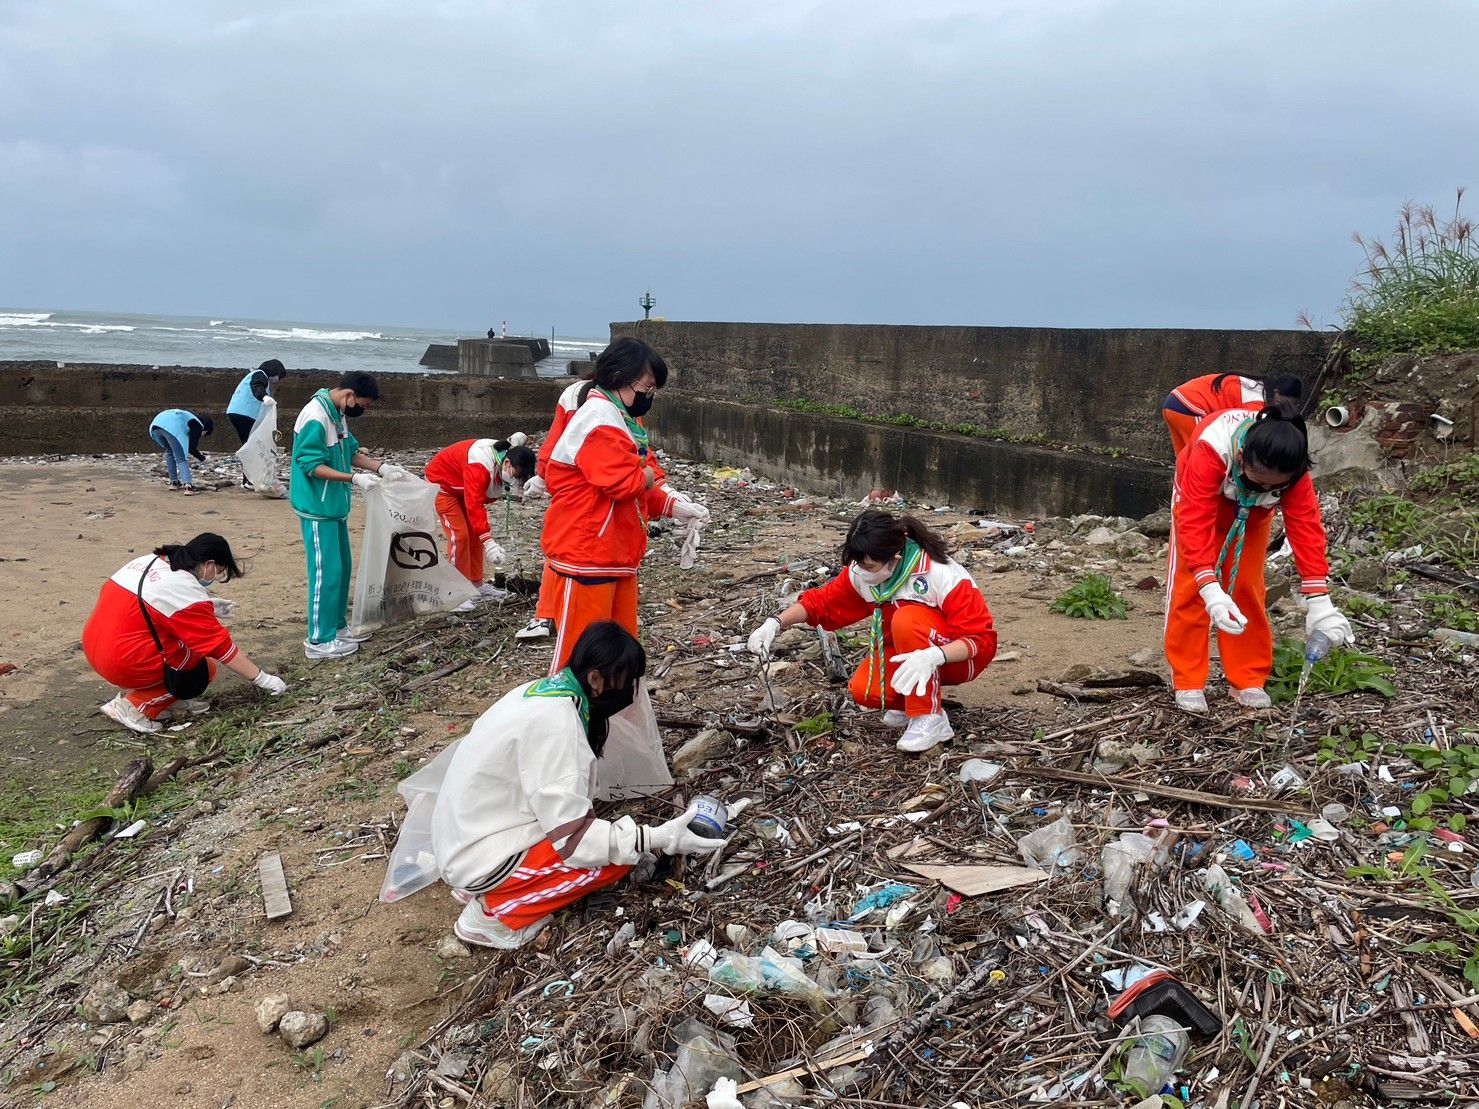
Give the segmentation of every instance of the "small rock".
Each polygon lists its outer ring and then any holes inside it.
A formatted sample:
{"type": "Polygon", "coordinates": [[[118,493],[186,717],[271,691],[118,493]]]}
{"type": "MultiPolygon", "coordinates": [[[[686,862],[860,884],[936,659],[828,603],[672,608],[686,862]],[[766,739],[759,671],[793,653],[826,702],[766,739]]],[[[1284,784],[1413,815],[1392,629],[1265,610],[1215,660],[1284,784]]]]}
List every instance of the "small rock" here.
{"type": "Polygon", "coordinates": [[[191,1094],[193,1090],[192,1084],[188,1082],[180,1082],[175,1088],[174,1092],[178,1095],[183,1096],[191,1094]]]}
{"type": "Polygon", "coordinates": [[[137,1024],[145,1022],[153,1015],[155,1008],[154,1003],[144,1000],[134,1002],[127,1007],[126,1012],[127,1019],[132,1023],[137,1024]]]}
{"type": "Polygon", "coordinates": [[[224,957],[212,972],[213,976],[220,978],[239,976],[251,970],[253,965],[249,960],[237,953],[224,957]]]}
{"type": "Polygon", "coordinates": [[[326,1015],[315,1010],[292,1010],[282,1016],[278,1026],[279,1035],[290,1047],[299,1050],[315,1043],[326,1035],[328,1030],[328,1023],[326,1015]]]}
{"type": "Polygon", "coordinates": [[[10,914],[0,919],[0,939],[2,939],[18,929],[20,919],[18,914],[10,914]]]}
{"type": "Polygon", "coordinates": [[[1128,558],[1144,554],[1152,550],[1155,544],[1152,539],[1135,531],[1129,531],[1119,535],[1115,542],[1116,553],[1122,558],[1128,558]]]}
{"type": "Polygon", "coordinates": [[[217,983],[214,988],[214,992],[218,994],[225,994],[230,992],[236,987],[238,980],[235,975],[228,975],[217,983]]]}
{"type": "Polygon", "coordinates": [[[1091,546],[1115,546],[1118,538],[1117,534],[1112,529],[1103,526],[1099,526],[1090,531],[1085,537],[1084,542],[1091,546]]]}
{"type": "Polygon", "coordinates": [[[459,939],[453,935],[447,935],[440,940],[435,951],[437,957],[443,959],[462,959],[471,957],[471,950],[459,939]]]}
{"type": "Polygon", "coordinates": [[[413,1075],[417,1073],[419,1061],[417,1056],[408,1050],[402,1053],[389,1068],[388,1077],[395,1083],[401,1083],[408,1082],[413,1075]]]}
{"type": "Polygon", "coordinates": [[[1171,510],[1167,508],[1156,511],[1142,518],[1137,525],[1137,530],[1149,537],[1161,539],[1167,538],[1170,534],[1172,521],[1171,510]]]}
{"type": "Polygon", "coordinates": [[[79,1009],[82,1019],[96,1024],[118,1023],[128,1019],[128,1009],[134,999],[115,982],[108,979],[95,984],[82,999],[79,1009]]]}
{"type": "Polygon", "coordinates": [[[277,1029],[284,1015],[292,1009],[291,1002],[287,994],[272,994],[264,997],[255,1004],[255,1012],[258,1026],[263,1034],[269,1034],[277,1029]]]}
{"type": "Polygon", "coordinates": [[[671,769],[675,772],[682,773],[701,767],[716,757],[729,750],[733,743],[733,737],[729,732],[714,728],[706,728],[679,747],[670,760],[671,769]]]}
{"type": "Polygon", "coordinates": [[[197,803],[195,811],[200,815],[208,815],[212,814],[217,810],[217,806],[215,802],[207,799],[197,803]]]}
{"type": "Polygon", "coordinates": [[[1159,662],[1159,655],[1153,648],[1145,648],[1134,652],[1128,657],[1128,661],[1133,667],[1145,669],[1154,667],[1159,662]]]}
{"type": "Polygon", "coordinates": [[[125,1073],[132,1073],[142,1070],[149,1062],[150,1050],[146,1045],[139,1043],[132,1043],[125,1046],[123,1051],[122,1068],[125,1073]]]}

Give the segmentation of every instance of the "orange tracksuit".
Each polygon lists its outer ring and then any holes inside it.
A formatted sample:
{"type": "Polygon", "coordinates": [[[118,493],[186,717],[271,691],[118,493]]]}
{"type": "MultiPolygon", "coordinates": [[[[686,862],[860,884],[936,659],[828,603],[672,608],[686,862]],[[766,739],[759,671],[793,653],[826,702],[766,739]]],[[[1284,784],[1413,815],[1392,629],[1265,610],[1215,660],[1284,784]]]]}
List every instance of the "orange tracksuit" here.
{"type": "MultiPolygon", "coordinates": [[[[1203,689],[1209,669],[1209,618],[1198,590],[1219,579],[1214,567],[1237,514],[1234,441],[1241,423],[1256,416],[1257,409],[1245,408],[1217,412],[1198,423],[1192,443],[1178,457],[1172,507],[1173,515],[1164,642],[1175,690],[1203,689]]],[[[1308,596],[1328,593],[1326,537],[1312,480],[1307,473],[1285,491],[1260,495],[1248,514],[1241,560],[1231,597],[1249,623],[1240,636],[1218,632],[1219,654],[1227,680],[1235,689],[1262,688],[1272,667],[1272,638],[1267,616],[1264,571],[1272,512],[1279,508],[1301,580],[1301,593],[1308,596]]],[[[1220,581],[1226,587],[1232,566],[1224,565],[1220,581]]]]}
{"type": "MultiPolygon", "coordinates": [[[[565,428],[579,406],[580,393],[590,382],[578,380],[566,388],[558,399],[552,423],[538,453],[536,472],[542,476],[546,473],[550,458],[565,428]]],[[[534,615],[536,619],[554,620],[558,613],[559,580],[546,559],[534,615]]]]}
{"type": "Polygon", "coordinates": [[[594,621],[615,620],[635,636],[637,629],[637,572],[647,548],[647,521],[652,517],[671,514],[675,499],[653,454],[640,447],[627,425],[625,411],[595,388],[566,424],[542,471],[551,501],[544,518],[541,545],[554,580],[553,604],[557,635],[550,672],[552,676],[565,667],[578,636],[594,621]],[[648,470],[656,477],[652,488],[645,487],[648,470]]]}
{"type": "Polygon", "coordinates": [[[486,509],[487,503],[504,495],[501,468],[493,447],[494,439],[471,439],[455,443],[438,452],[426,465],[424,478],[440,487],[436,502],[436,511],[448,541],[449,557],[461,574],[474,584],[484,581],[483,542],[492,535],[486,509]]]}
{"type": "Polygon", "coordinates": [[[131,560],[103,585],[96,605],[82,632],[82,647],[89,664],[104,680],[121,689],[128,700],[153,721],[176,700],[163,686],[164,665],[187,670],[204,656],[214,679],[216,662],[227,663],[239,652],[227,630],[220,624],[206,589],[190,571],[172,571],[166,559],[147,554],[131,560]],[[140,609],[138,589],[144,575],[143,599],[165,652],[161,657],[140,609]]]}
{"type": "Polygon", "coordinates": [[[829,583],[803,592],[797,600],[807,612],[807,624],[833,631],[868,619],[881,606],[883,625],[882,668],[877,657],[866,658],[850,680],[849,691],[857,703],[867,708],[901,708],[911,717],[941,712],[941,685],[962,685],[981,675],[996,653],[997,642],[992,615],[978,586],[965,569],[953,561],[937,562],[924,554],[917,573],[903,585],[896,599],[879,606],[863,592],[867,587],[854,581],[852,564],[829,583]],[[966,660],[941,666],[924,694],[902,697],[888,685],[897,667],[891,656],[946,644],[959,640],[967,641],[972,652],[966,660]]]}
{"type": "Polygon", "coordinates": [[[1261,409],[1266,402],[1261,381],[1235,375],[1227,376],[1219,386],[1213,388],[1219,374],[1208,374],[1193,379],[1174,389],[1163,401],[1162,415],[1170,434],[1174,452],[1178,457],[1191,440],[1198,423],[1213,413],[1232,408],[1261,409]]]}

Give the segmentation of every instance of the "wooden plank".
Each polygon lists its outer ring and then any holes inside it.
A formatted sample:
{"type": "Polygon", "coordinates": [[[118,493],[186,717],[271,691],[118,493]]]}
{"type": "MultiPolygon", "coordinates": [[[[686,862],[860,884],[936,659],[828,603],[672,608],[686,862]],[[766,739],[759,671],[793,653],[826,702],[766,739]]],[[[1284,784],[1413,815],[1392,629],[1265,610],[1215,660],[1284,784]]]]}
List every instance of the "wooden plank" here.
{"type": "Polygon", "coordinates": [[[937,882],[949,889],[964,896],[977,896],[1046,880],[1049,875],[1044,871],[1020,866],[970,863],[960,864],[926,860],[933,848],[917,836],[913,841],[897,845],[886,852],[887,856],[915,874],[937,882]]]}
{"type": "Polygon", "coordinates": [[[1008,769],[1007,776],[1017,775],[1051,781],[1133,792],[1143,792],[1149,795],[1224,808],[1267,812],[1277,814],[1300,814],[1314,811],[1308,799],[1289,795],[1277,798],[1259,798],[1243,796],[1230,796],[1173,787],[1128,778],[1029,765],[1018,765],[1008,769]]]}
{"type": "Polygon", "coordinates": [[[293,910],[280,856],[277,852],[262,857],[259,861],[259,875],[265,912],[268,920],[276,920],[290,915],[293,910]]]}

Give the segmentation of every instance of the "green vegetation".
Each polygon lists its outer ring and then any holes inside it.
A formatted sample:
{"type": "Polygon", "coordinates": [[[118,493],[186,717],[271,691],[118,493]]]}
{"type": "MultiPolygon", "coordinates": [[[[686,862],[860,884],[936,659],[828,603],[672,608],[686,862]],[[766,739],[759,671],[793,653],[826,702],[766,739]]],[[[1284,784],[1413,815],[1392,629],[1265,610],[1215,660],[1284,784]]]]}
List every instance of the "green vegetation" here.
{"type": "Polygon", "coordinates": [[[1390,614],[1391,606],[1389,602],[1377,598],[1353,595],[1346,600],[1345,610],[1348,615],[1376,619],[1381,619],[1390,614]]]}
{"type": "MultiPolygon", "coordinates": [[[[1386,697],[1394,697],[1397,691],[1387,676],[1393,671],[1393,667],[1370,655],[1347,649],[1336,649],[1312,667],[1306,688],[1307,693],[1343,694],[1357,692],[1374,692],[1386,697]]],[[[1275,645],[1273,670],[1265,687],[1274,704],[1290,702],[1295,699],[1304,662],[1304,643],[1287,637],[1275,645]]]]}
{"type": "Polygon", "coordinates": [[[803,736],[814,737],[829,734],[833,731],[834,723],[833,714],[827,710],[814,716],[799,721],[793,725],[794,731],[803,736]]]}
{"type": "Polygon", "coordinates": [[[1431,593],[1423,595],[1423,599],[1428,605],[1431,622],[1436,626],[1472,633],[1479,632],[1479,614],[1463,602],[1464,598],[1456,593],[1431,593]]]}
{"type": "Polygon", "coordinates": [[[1052,602],[1052,611],[1079,619],[1127,619],[1126,604],[1122,596],[1114,592],[1109,579],[1105,575],[1091,574],[1082,578],[1052,602]]]}
{"type": "Polygon", "coordinates": [[[1432,466],[1420,471],[1411,478],[1410,485],[1414,491],[1429,493],[1455,492],[1463,500],[1479,500],[1479,452],[1470,452],[1455,460],[1432,466]]]}
{"type": "Polygon", "coordinates": [[[1479,510],[1459,498],[1447,497],[1421,503],[1405,497],[1390,495],[1363,498],[1348,509],[1349,519],[1355,526],[1372,532],[1385,549],[1394,550],[1419,545],[1442,562],[1464,571],[1479,566],[1479,510]]]}
{"type": "Polygon", "coordinates": [[[811,413],[862,422],[946,432],[976,438],[1030,445],[1039,445],[1088,453],[1101,454],[1117,458],[1126,454],[1121,447],[1103,449],[1055,442],[1042,433],[1020,434],[1001,428],[984,428],[969,422],[948,423],[928,420],[905,413],[880,414],[868,413],[848,405],[826,404],[803,399],[783,399],[766,402],[792,411],[811,413]]]}
{"type": "Polygon", "coordinates": [[[1473,222],[1461,213],[1464,190],[1459,188],[1451,217],[1440,218],[1431,206],[1404,204],[1390,243],[1354,236],[1365,255],[1365,265],[1350,291],[1345,308],[1346,323],[1365,359],[1401,353],[1434,353],[1479,349],[1479,247],[1473,222]]]}

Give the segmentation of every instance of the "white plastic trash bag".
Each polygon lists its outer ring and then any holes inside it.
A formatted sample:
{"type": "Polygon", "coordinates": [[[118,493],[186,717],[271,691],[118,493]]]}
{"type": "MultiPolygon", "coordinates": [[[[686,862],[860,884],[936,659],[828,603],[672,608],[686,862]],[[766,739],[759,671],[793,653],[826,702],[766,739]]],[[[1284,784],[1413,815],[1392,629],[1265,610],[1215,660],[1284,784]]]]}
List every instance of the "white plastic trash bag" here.
{"type": "Polygon", "coordinates": [[[399,783],[397,789],[407,804],[407,813],[392,851],[379,899],[387,903],[401,900],[439,880],[440,874],[432,848],[432,818],[446,772],[462,740],[458,738],[429,763],[399,783]]]}
{"type": "Polygon", "coordinates": [[[246,479],[260,496],[280,499],[287,496],[287,491],[279,476],[281,457],[277,425],[277,404],[270,395],[263,399],[261,410],[246,441],[236,453],[246,479]]]}
{"type": "Polygon", "coordinates": [[[350,621],[356,631],[366,631],[423,614],[454,609],[478,596],[478,589],[441,556],[438,540],[439,527],[435,510],[437,486],[411,475],[381,481],[365,492],[366,520],[350,621]]]}
{"type": "Polygon", "coordinates": [[[650,795],[665,789],[674,783],[666,761],[656,718],[644,679],[640,684],[632,705],[609,719],[608,737],[601,756],[597,761],[597,799],[608,800],[650,795]]]}

